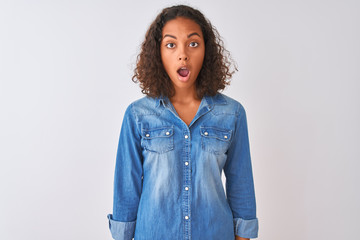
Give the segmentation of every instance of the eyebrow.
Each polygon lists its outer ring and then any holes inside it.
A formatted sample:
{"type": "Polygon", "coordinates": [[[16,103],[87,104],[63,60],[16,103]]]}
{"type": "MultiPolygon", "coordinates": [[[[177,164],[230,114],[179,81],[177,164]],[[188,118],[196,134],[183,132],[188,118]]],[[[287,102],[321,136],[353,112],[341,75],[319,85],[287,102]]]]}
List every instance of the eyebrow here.
{"type": "MultiPolygon", "coordinates": [[[[186,37],[190,38],[192,36],[196,35],[200,37],[202,37],[196,32],[190,34],[186,37]]],[[[166,37],[170,37],[176,39],[178,39],[174,36],[169,34],[165,34],[163,38],[164,39],[166,37]]]]}

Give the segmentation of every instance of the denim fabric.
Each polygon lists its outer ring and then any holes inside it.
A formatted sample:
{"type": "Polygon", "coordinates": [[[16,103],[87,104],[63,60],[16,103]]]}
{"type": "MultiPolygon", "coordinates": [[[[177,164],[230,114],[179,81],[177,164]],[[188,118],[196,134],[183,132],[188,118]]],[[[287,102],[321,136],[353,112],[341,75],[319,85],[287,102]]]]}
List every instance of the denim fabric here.
{"type": "Polygon", "coordinates": [[[123,121],[117,151],[114,182],[113,214],[108,214],[109,227],[114,239],[119,240],[184,240],[198,240],[202,239],[215,240],[234,240],[236,235],[247,238],[256,238],[258,233],[258,220],[256,216],[256,206],[245,109],[239,102],[223,94],[218,93],[215,97],[205,96],[202,100],[196,115],[189,126],[180,119],[169,99],[165,97],[157,98],[144,97],[132,103],[126,110],[123,121]],[[226,179],[226,192],[224,189],[221,178],[223,169],[226,179]]]}

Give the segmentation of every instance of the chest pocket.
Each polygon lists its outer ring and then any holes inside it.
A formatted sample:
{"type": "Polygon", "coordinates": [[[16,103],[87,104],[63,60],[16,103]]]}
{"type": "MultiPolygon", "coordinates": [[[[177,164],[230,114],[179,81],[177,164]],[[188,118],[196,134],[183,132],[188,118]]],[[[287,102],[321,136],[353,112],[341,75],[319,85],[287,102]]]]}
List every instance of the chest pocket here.
{"type": "Polygon", "coordinates": [[[232,135],[232,130],[216,128],[217,127],[202,127],[204,126],[200,127],[201,137],[201,141],[202,149],[205,151],[210,152],[216,154],[222,154],[226,153],[226,152],[229,147],[231,141],[232,135]]]}
{"type": "Polygon", "coordinates": [[[166,127],[147,129],[142,129],[141,133],[142,135],[142,145],[146,150],[159,153],[164,153],[170,151],[174,149],[174,130],[172,126],[170,127],[166,127]]]}

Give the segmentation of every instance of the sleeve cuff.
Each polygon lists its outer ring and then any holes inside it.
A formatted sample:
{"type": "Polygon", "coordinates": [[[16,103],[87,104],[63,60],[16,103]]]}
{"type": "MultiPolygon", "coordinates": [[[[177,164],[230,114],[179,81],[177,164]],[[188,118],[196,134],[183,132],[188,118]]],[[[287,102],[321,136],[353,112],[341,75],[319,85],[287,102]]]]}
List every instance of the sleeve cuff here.
{"type": "Polygon", "coordinates": [[[241,218],[234,218],[233,220],[234,224],[234,228],[235,234],[236,235],[240,237],[247,238],[257,238],[258,236],[258,220],[257,218],[249,220],[245,220],[241,218]]]}
{"type": "Polygon", "coordinates": [[[122,222],[116,221],[112,219],[112,214],[108,214],[107,217],[109,221],[109,228],[113,239],[118,240],[132,240],[134,236],[136,221],[128,222],[122,222]]]}

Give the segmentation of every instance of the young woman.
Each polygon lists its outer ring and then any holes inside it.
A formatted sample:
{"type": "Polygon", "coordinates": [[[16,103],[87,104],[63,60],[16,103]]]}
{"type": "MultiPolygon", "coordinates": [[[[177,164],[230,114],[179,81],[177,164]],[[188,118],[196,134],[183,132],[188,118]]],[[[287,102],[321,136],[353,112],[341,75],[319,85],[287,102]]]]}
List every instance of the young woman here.
{"type": "Polygon", "coordinates": [[[231,64],[217,32],[200,11],[187,6],[179,5],[163,9],[147,31],[137,63],[133,80],[140,83],[143,92],[147,96],[133,102],[125,112],[120,135],[115,168],[113,214],[108,214],[109,225],[113,238],[117,240],[197,240],[203,239],[214,240],[227,240],[256,238],[258,233],[258,220],[256,216],[256,206],[245,109],[238,101],[218,92],[224,89],[233,74],[230,70],[231,64]],[[226,193],[224,190],[221,179],[222,169],[226,178],[226,193]]]}

